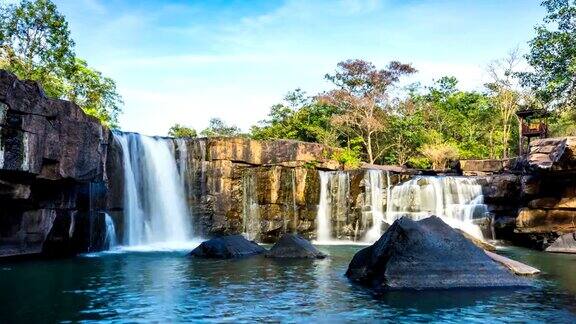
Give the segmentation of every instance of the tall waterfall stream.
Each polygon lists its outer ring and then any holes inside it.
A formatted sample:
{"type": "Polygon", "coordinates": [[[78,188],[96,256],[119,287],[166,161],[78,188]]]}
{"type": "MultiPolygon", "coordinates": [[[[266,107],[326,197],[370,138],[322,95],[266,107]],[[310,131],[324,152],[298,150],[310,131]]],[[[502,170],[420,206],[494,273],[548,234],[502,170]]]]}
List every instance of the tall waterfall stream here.
{"type": "Polygon", "coordinates": [[[188,241],[191,237],[191,225],[189,211],[186,201],[184,182],[179,174],[172,141],[167,139],[149,137],[131,133],[114,133],[115,140],[120,144],[122,151],[124,174],[124,215],[125,219],[123,244],[130,246],[145,245],[163,243],[176,243],[188,241]]]}

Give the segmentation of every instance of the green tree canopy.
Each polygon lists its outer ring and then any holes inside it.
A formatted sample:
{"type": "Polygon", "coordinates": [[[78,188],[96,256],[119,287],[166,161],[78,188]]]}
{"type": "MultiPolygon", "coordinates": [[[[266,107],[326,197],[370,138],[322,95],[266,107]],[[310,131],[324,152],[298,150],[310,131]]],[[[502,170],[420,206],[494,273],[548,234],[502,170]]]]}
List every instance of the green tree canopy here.
{"type": "Polygon", "coordinates": [[[209,126],[200,133],[202,136],[209,137],[230,137],[237,136],[241,135],[241,130],[237,126],[233,125],[227,125],[225,122],[218,118],[212,118],[209,122],[209,126]]]}
{"type": "Polygon", "coordinates": [[[197,133],[195,129],[180,125],[181,124],[176,124],[169,128],[168,135],[175,138],[195,138],[197,137],[197,133]]]}
{"type": "Polygon", "coordinates": [[[541,3],[547,11],[547,15],[544,19],[544,24],[535,27],[536,35],[529,43],[530,51],[525,57],[534,70],[530,72],[519,73],[523,84],[534,89],[541,100],[553,107],[576,109],[576,0],[546,0],[541,3]]]}
{"type": "Polygon", "coordinates": [[[76,57],[74,51],[74,43],[70,36],[68,25],[63,15],[58,12],[56,6],[49,0],[24,0],[17,4],[0,5],[0,68],[5,69],[15,74],[20,78],[39,82],[48,96],[70,100],[79,105],[86,113],[99,119],[103,124],[113,127],[117,125],[117,117],[121,110],[122,100],[112,79],[105,77],[99,72],[90,68],[85,61],[76,57]]]}

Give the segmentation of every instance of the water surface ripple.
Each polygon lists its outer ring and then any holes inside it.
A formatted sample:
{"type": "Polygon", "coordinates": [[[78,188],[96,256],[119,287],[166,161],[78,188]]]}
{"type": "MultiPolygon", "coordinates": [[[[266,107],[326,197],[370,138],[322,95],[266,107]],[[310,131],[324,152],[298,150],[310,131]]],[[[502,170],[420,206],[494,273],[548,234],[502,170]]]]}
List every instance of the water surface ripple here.
{"type": "Polygon", "coordinates": [[[321,246],[321,250],[331,255],[329,259],[310,261],[278,261],[258,257],[240,260],[203,260],[189,259],[184,252],[140,252],[106,253],[95,256],[61,260],[0,263],[0,322],[134,321],[153,322],[227,321],[232,322],[273,321],[293,322],[311,321],[363,321],[386,320],[421,322],[433,320],[448,322],[500,322],[533,321],[576,322],[576,256],[564,255],[553,255],[516,248],[508,249],[504,253],[543,269],[544,274],[537,279],[535,288],[516,290],[473,290],[417,292],[397,292],[377,295],[348,281],[344,276],[349,260],[362,246],[321,246]]]}

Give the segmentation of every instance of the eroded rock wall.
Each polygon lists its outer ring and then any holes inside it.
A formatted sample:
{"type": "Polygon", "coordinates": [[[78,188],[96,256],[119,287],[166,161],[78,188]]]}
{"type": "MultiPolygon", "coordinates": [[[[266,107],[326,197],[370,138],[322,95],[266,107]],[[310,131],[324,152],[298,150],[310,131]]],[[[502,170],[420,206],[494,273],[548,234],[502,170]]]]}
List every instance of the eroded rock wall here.
{"type": "Polygon", "coordinates": [[[478,177],[480,182],[483,186],[483,193],[490,210],[495,216],[494,224],[497,238],[510,240],[517,244],[540,249],[546,248],[558,236],[576,231],[576,138],[572,137],[562,138],[539,139],[531,143],[529,154],[523,162],[510,169],[489,166],[498,165],[491,160],[488,166],[482,161],[469,161],[461,164],[462,170],[470,174],[485,174],[478,177]]]}
{"type": "MultiPolygon", "coordinates": [[[[343,171],[339,163],[331,159],[335,149],[320,144],[286,140],[270,141],[257,141],[244,138],[200,138],[196,139],[176,140],[175,153],[178,165],[185,170],[185,187],[195,235],[204,237],[225,234],[247,233],[251,238],[265,242],[274,242],[284,233],[297,232],[312,240],[316,235],[316,222],[320,193],[319,172],[341,172],[347,174],[348,190],[343,201],[336,202],[336,185],[332,186],[331,199],[335,201],[331,206],[333,216],[331,220],[335,238],[358,239],[371,225],[371,218],[366,218],[365,187],[366,169],[360,169],[343,171]]],[[[121,191],[122,181],[110,179],[110,192],[115,192],[108,201],[108,209],[116,218],[121,219],[121,191]]],[[[109,174],[120,168],[111,166],[123,164],[117,143],[112,142],[109,152],[109,174]]],[[[401,176],[394,175],[391,180],[398,184],[401,176]]],[[[121,220],[116,225],[122,227],[121,220]]]]}
{"type": "Polygon", "coordinates": [[[100,236],[104,226],[103,202],[106,194],[105,175],[106,149],[110,132],[96,120],[84,114],[80,108],[70,102],[46,97],[37,83],[19,80],[10,73],[0,69],[0,256],[35,254],[65,255],[98,248],[100,236]]]}

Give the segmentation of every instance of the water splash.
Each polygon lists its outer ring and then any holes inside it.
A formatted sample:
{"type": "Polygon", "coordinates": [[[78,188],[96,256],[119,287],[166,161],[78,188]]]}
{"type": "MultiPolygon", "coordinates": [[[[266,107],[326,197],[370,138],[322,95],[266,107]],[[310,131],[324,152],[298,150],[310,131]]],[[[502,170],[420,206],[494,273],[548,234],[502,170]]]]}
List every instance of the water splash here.
{"type": "Polygon", "coordinates": [[[405,216],[418,220],[434,215],[439,217],[450,226],[460,229],[479,239],[484,239],[480,227],[472,223],[474,219],[484,217],[488,212],[487,206],[483,202],[482,188],[475,179],[460,177],[442,177],[420,176],[392,188],[390,204],[390,212],[386,214],[386,222],[390,224],[400,217],[405,216]]]}
{"type": "Polygon", "coordinates": [[[319,171],[320,183],[320,196],[318,209],[317,216],[317,241],[329,241],[332,239],[331,232],[331,219],[330,196],[329,187],[330,174],[327,172],[319,171]]]}
{"type": "Polygon", "coordinates": [[[169,242],[184,242],[190,239],[191,228],[189,211],[186,205],[184,190],[174,154],[173,142],[169,139],[148,137],[133,133],[125,133],[115,132],[114,137],[122,149],[124,173],[124,215],[125,219],[124,234],[124,244],[132,246],[169,242]]]}
{"type": "Polygon", "coordinates": [[[104,243],[104,249],[106,250],[110,250],[114,249],[117,245],[117,239],[116,232],[113,220],[110,215],[106,213],[105,215],[105,219],[106,233],[104,243]]]}
{"type": "Polygon", "coordinates": [[[349,174],[345,172],[338,171],[332,172],[319,171],[320,183],[320,196],[317,214],[317,234],[317,240],[318,244],[327,244],[339,237],[341,226],[347,224],[349,209],[348,203],[350,183],[349,174]],[[335,222],[336,226],[332,226],[335,222]]]}
{"type": "MultiPolygon", "coordinates": [[[[383,175],[383,171],[379,170],[369,170],[366,172],[367,194],[368,199],[369,197],[370,211],[372,225],[366,234],[364,239],[369,242],[375,242],[382,236],[382,227],[385,220],[384,207],[384,203],[385,203],[391,200],[387,199],[384,201],[384,195],[383,188],[384,184],[383,175]]],[[[389,173],[386,172],[387,177],[386,196],[388,199],[390,190],[390,182],[389,173]]]]}

